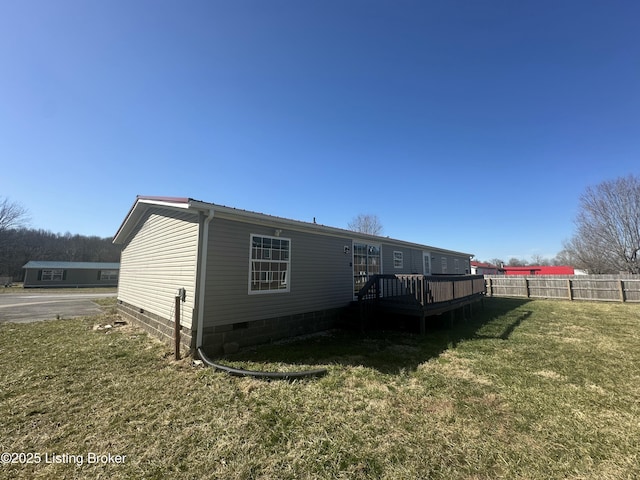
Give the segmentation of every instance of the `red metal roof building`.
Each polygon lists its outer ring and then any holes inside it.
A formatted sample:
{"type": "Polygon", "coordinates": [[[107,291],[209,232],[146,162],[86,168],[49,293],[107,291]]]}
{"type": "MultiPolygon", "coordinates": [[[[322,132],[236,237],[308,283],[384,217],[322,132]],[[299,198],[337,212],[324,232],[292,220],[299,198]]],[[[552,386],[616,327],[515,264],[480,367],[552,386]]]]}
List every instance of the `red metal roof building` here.
{"type": "Polygon", "coordinates": [[[503,269],[505,275],[574,275],[575,271],[573,267],[569,266],[504,266],[503,269]]]}

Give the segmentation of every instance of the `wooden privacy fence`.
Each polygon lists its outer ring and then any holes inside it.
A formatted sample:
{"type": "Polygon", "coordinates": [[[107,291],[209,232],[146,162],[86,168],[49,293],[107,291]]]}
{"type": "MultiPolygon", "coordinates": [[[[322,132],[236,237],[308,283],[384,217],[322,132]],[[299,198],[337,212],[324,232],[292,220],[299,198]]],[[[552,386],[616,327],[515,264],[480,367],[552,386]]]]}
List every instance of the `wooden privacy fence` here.
{"type": "Polygon", "coordinates": [[[609,301],[622,302],[640,302],[640,275],[622,274],[620,275],[582,275],[562,276],[558,275],[518,276],[493,275],[485,276],[486,288],[486,296],[493,296],[562,299],[571,300],[609,301]]]}

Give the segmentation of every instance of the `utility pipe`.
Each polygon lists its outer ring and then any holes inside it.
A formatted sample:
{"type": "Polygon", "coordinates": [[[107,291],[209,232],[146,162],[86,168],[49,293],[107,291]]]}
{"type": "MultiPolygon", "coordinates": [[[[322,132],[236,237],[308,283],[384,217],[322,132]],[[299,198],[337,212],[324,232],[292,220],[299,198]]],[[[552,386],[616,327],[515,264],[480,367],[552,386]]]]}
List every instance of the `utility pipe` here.
{"type": "Polygon", "coordinates": [[[327,374],[327,369],[319,369],[303,371],[283,372],[269,372],[238,369],[224,365],[218,364],[214,362],[203,352],[201,348],[198,348],[197,351],[200,358],[204,363],[213,368],[224,372],[232,376],[251,377],[263,379],[284,380],[291,380],[314,377],[320,377],[327,374]]]}
{"type": "Polygon", "coordinates": [[[207,216],[203,222],[202,245],[202,249],[200,261],[199,274],[198,302],[197,319],[196,348],[199,350],[203,343],[204,308],[205,302],[206,282],[207,272],[208,250],[209,227],[211,221],[214,217],[214,209],[209,207],[207,216]]]}
{"type": "Polygon", "coordinates": [[[174,342],[175,360],[180,360],[180,338],[181,320],[180,316],[181,308],[181,295],[177,294],[175,297],[175,312],[174,319],[175,317],[174,328],[174,342]]]}

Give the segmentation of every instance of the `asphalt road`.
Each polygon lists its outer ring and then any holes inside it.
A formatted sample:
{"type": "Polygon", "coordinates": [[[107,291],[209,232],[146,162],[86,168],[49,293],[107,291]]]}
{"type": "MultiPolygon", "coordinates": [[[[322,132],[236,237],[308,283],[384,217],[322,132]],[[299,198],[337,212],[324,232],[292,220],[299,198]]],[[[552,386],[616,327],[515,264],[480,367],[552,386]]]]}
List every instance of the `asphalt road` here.
{"type": "Polygon", "coordinates": [[[60,318],[69,318],[101,314],[102,308],[91,300],[99,298],[114,297],[116,293],[59,293],[55,294],[39,293],[32,294],[0,294],[0,323],[7,322],[25,323],[60,318]]]}

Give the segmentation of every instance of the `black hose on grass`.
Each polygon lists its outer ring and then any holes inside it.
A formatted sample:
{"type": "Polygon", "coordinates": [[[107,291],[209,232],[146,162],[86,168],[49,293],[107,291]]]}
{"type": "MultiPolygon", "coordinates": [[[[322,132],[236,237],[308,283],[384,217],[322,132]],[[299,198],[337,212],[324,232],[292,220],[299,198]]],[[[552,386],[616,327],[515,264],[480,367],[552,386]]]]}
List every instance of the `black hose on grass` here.
{"type": "Polygon", "coordinates": [[[224,372],[232,376],[251,377],[263,379],[284,380],[289,380],[314,377],[320,377],[327,374],[327,369],[319,369],[303,371],[285,372],[267,372],[239,369],[215,363],[198,347],[197,351],[200,358],[204,363],[213,368],[224,372]]]}

